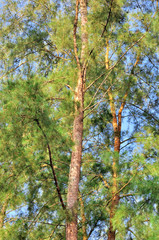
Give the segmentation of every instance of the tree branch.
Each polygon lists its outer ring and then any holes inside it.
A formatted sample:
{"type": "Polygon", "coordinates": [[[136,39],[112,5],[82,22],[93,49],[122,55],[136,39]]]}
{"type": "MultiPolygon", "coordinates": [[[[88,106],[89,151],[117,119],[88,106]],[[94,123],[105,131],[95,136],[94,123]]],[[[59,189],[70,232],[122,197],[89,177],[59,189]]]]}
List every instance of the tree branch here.
{"type": "Polygon", "coordinates": [[[44,137],[46,141],[49,154],[50,166],[52,170],[52,172],[54,179],[55,184],[58,195],[59,198],[63,209],[64,209],[65,211],[66,207],[63,201],[60,189],[58,184],[57,177],[55,172],[53,163],[52,158],[51,150],[47,137],[40,124],[38,119],[34,119],[34,121],[35,121],[42,132],[44,137]]]}
{"type": "Polygon", "coordinates": [[[78,69],[81,69],[81,67],[78,55],[77,46],[77,39],[76,34],[77,30],[78,18],[78,12],[79,0],[76,0],[76,11],[74,23],[73,37],[74,45],[74,51],[76,60],[78,67],[78,69]]]}
{"type": "Polygon", "coordinates": [[[98,80],[103,76],[106,74],[104,73],[103,73],[93,81],[85,90],[85,92],[98,80]]]}
{"type": "Polygon", "coordinates": [[[110,19],[111,13],[112,8],[113,0],[111,0],[111,3],[109,11],[107,21],[106,19],[106,23],[104,27],[103,31],[101,35],[101,37],[103,37],[105,30],[106,32],[107,26],[108,24],[110,19]]]}
{"type": "Polygon", "coordinates": [[[137,108],[148,115],[152,118],[158,123],[159,123],[159,120],[157,119],[151,114],[147,111],[136,105],[131,103],[128,104],[131,105],[137,108]]]}
{"type": "Polygon", "coordinates": [[[102,174],[99,174],[99,177],[103,180],[105,187],[109,189],[110,187],[108,183],[105,179],[102,174]]]}
{"type": "MultiPolygon", "coordinates": [[[[107,201],[106,206],[110,205],[109,204],[113,199],[113,198],[121,192],[132,180],[135,176],[136,176],[137,172],[129,179],[129,181],[123,186],[113,195],[111,199],[107,201]]],[[[137,170],[138,170],[138,169],[137,168],[137,170]]]]}

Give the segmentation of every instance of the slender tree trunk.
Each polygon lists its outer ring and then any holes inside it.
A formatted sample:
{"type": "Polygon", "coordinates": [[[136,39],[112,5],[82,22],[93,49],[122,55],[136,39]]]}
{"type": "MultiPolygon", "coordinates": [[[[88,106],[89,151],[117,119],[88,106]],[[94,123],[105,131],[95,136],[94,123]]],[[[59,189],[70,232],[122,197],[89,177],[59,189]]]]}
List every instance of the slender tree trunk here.
{"type": "Polygon", "coordinates": [[[87,17],[87,6],[85,0],[76,0],[76,14],[74,28],[74,45],[75,55],[79,71],[78,76],[78,80],[75,95],[75,116],[73,126],[73,136],[74,146],[72,152],[70,169],[69,178],[68,188],[67,201],[67,210],[66,235],[66,240],[77,240],[77,220],[78,198],[78,194],[80,174],[82,151],[83,126],[83,122],[84,92],[84,87],[86,71],[85,65],[85,61],[87,45],[87,33],[86,29],[87,17]],[[77,54],[76,35],[76,31],[78,19],[78,5],[80,2],[81,18],[81,42],[82,46],[81,55],[81,61],[79,61],[77,54]]]}
{"type": "MultiPolygon", "coordinates": [[[[112,200],[110,210],[110,224],[108,234],[108,240],[115,240],[115,228],[114,230],[112,221],[115,214],[116,209],[119,203],[120,198],[119,193],[117,193],[119,189],[118,188],[117,178],[118,176],[117,168],[119,163],[120,145],[121,137],[121,132],[122,118],[121,120],[122,112],[123,110],[126,102],[126,98],[127,98],[130,85],[128,85],[128,88],[123,98],[118,114],[116,114],[116,111],[114,101],[111,90],[111,88],[108,93],[110,102],[111,111],[113,118],[112,122],[114,133],[114,151],[115,155],[113,159],[113,164],[112,168],[113,172],[113,177],[112,196],[112,200]]],[[[136,66],[136,63],[133,65],[136,66]]]]}
{"type": "MultiPolygon", "coordinates": [[[[113,96],[112,91],[113,90],[109,89],[108,94],[110,103],[110,107],[112,116],[113,117],[112,122],[114,133],[114,155],[113,159],[112,170],[113,174],[112,175],[113,179],[112,192],[112,199],[110,207],[110,214],[109,225],[108,236],[108,240],[115,240],[115,236],[116,232],[114,228],[113,227],[113,220],[117,206],[118,206],[120,197],[118,193],[118,185],[117,180],[118,176],[118,172],[117,170],[119,162],[120,145],[121,135],[121,126],[122,122],[121,118],[122,112],[124,108],[130,85],[128,88],[123,98],[118,114],[116,113],[116,109],[113,96]]],[[[106,49],[105,62],[106,70],[110,69],[109,68],[109,42],[107,38],[106,40],[106,49]]],[[[137,62],[134,64],[134,68],[136,66],[137,62]]]]}
{"type": "Polygon", "coordinates": [[[4,224],[5,214],[6,216],[6,211],[8,204],[9,198],[9,194],[8,194],[5,200],[5,201],[2,206],[0,213],[0,228],[2,228],[4,224]]]}
{"type": "Polygon", "coordinates": [[[112,196],[112,200],[110,208],[110,219],[108,235],[108,240],[115,240],[115,230],[114,230],[112,221],[115,214],[116,207],[118,206],[119,200],[119,194],[116,194],[118,190],[117,177],[118,177],[117,170],[118,163],[119,159],[120,145],[121,124],[121,121],[119,125],[119,117],[117,121],[117,117],[115,109],[114,100],[112,96],[111,89],[108,94],[109,94],[109,98],[110,102],[111,111],[113,118],[112,122],[114,133],[114,153],[112,169],[113,171],[113,177],[112,196]],[[120,128],[119,126],[120,124],[120,128]]]}
{"type": "MultiPolygon", "coordinates": [[[[118,190],[117,177],[118,177],[117,173],[118,157],[119,156],[115,156],[113,159],[113,168],[112,166],[113,172],[113,178],[112,195],[112,200],[110,210],[110,222],[108,234],[108,240],[115,240],[115,230],[114,230],[112,221],[115,214],[115,211],[118,205],[119,201],[119,194],[116,194],[118,190]]],[[[118,154],[120,151],[120,137],[115,137],[114,146],[114,152],[118,154]]]]}
{"type": "Polygon", "coordinates": [[[81,214],[82,228],[83,236],[83,240],[88,240],[87,234],[86,231],[86,219],[84,211],[84,205],[83,201],[82,196],[79,191],[79,196],[80,206],[81,214]]]}

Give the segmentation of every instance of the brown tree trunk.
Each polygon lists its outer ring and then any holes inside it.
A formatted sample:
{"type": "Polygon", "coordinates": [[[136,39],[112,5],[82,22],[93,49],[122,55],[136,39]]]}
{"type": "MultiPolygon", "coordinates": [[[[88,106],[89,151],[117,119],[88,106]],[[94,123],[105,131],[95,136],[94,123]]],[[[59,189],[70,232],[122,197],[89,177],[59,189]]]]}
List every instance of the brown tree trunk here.
{"type": "MultiPolygon", "coordinates": [[[[117,178],[118,176],[117,169],[119,162],[120,144],[121,133],[121,129],[122,119],[121,121],[122,112],[124,108],[126,102],[127,94],[128,96],[128,92],[127,90],[123,98],[123,103],[122,101],[121,105],[117,115],[116,112],[113,95],[112,96],[111,88],[108,92],[110,103],[111,112],[113,117],[112,122],[114,133],[114,155],[112,168],[113,174],[113,178],[112,195],[112,199],[110,209],[110,222],[108,234],[108,240],[115,240],[115,228],[114,230],[112,221],[115,214],[115,211],[119,203],[120,195],[119,197],[118,188],[117,178]]],[[[129,86],[128,89],[129,91],[129,86]]]]}
{"type": "Polygon", "coordinates": [[[6,210],[8,205],[9,197],[9,193],[6,197],[5,201],[2,206],[0,213],[0,227],[1,229],[4,225],[4,221],[6,213],[6,210]]]}
{"type": "MultiPolygon", "coordinates": [[[[114,154],[112,166],[112,170],[113,174],[112,175],[113,179],[112,192],[112,198],[110,208],[109,231],[108,229],[108,240],[115,240],[115,237],[116,231],[113,227],[113,220],[117,206],[118,206],[120,197],[118,191],[118,185],[117,180],[118,174],[117,169],[119,162],[120,145],[121,131],[121,126],[122,122],[121,118],[122,112],[124,108],[126,101],[126,100],[130,86],[128,86],[128,88],[123,98],[118,114],[116,114],[116,109],[113,96],[112,91],[113,90],[109,89],[108,94],[110,103],[110,107],[112,116],[113,117],[112,122],[114,133],[114,154]]],[[[110,69],[109,68],[109,42],[107,38],[106,40],[106,49],[105,62],[106,70],[110,69]]],[[[139,60],[137,60],[134,65],[133,68],[137,65],[138,61],[139,60]]]]}
{"type": "Polygon", "coordinates": [[[86,231],[86,219],[84,211],[84,205],[83,201],[82,196],[79,191],[79,196],[80,206],[81,214],[82,228],[83,236],[83,240],[88,240],[87,234],[86,231]]]}
{"type": "Polygon", "coordinates": [[[115,230],[114,230],[112,221],[115,214],[116,207],[118,206],[119,200],[119,194],[117,194],[118,189],[117,178],[117,168],[119,159],[120,145],[121,124],[121,120],[119,124],[119,114],[118,116],[118,120],[116,114],[114,100],[112,95],[111,90],[108,92],[110,103],[111,111],[113,118],[112,122],[114,133],[114,153],[112,169],[113,171],[113,178],[112,195],[112,199],[110,209],[110,218],[108,236],[108,240],[115,240],[115,230]]]}
{"type": "Polygon", "coordinates": [[[85,64],[85,60],[87,45],[87,33],[86,29],[87,17],[87,8],[85,0],[76,0],[76,14],[74,28],[74,47],[75,55],[78,66],[79,71],[78,76],[78,80],[75,95],[75,116],[73,126],[73,136],[74,146],[72,152],[70,169],[69,178],[68,188],[67,201],[67,208],[66,212],[67,216],[66,223],[66,240],[77,240],[77,222],[78,196],[78,192],[80,176],[81,161],[82,153],[82,149],[83,127],[83,118],[84,96],[84,87],[86,71],[85,64]],[[78,17],[78,5],[80,2],[81,16],[81,42],[82,46],[81,55],[81,63],[79,60],[77,54],[76,36],[76,32],[78,17]]]}
{"type": "Polygon", "coordinates": [[[67,216],[66,235],[66,239],[69,240],[76,240],[77,238],[77,207],[78,189],[80,177],[81,158],[82,154],[82,147],[83,127],[83,82],[81,77],[79,77],[78,82],[78,86],[77,90],[76,101],[78,101],[80,105],[79,108],[76,104],[76,109],[75,113],[76,115],[74,120],[73,131],[73,135],[74,145],[72,153],[70,170],[69,177],[68,193],[67,198],[67,216]]]}
{"type": "MultiPolygon", "coordinates": [[[[114,157],[113,162],[113,178],[112,195],[112,200],[110,210],[110,219],[108,235],[108,240],[115,240],[115,233],[116,231],[114,230],[112,221],[114,217],[116,208],[117,208],[119,201],[119,194],[116,194],[118,190],[117,179],[117,171],[118,157],[114,157]]],[[[117,137],[115,142],[116,142],[117,146],[120,146],[120,139],[121,138],[117,137]]],[[[119,153],[119,150],[114,151],[118,153],[119,153]]],[[[113,144],[115,145],[115,143],[113,144]]]]}

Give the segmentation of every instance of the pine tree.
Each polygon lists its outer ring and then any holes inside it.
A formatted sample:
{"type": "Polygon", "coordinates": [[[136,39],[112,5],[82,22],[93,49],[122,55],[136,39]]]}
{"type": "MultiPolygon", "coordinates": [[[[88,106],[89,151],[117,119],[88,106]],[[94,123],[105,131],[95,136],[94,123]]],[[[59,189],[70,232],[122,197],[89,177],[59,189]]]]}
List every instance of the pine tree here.
{"type": "Polygon", "coordinates": [[[33,1],[4,1],[1,12],[1,28],[0,33],[1,55],[1,93],[0,128],[1,142],[0,146],[1,176],[0,233],[3,239],[92,239],[158,239],[158,200],[157,196],[158,188],[158,100],[157,77],[158,72],[157,59],[157,51],[158,2],[152,1],[96,1],[92,0],[62,1],[33,1]]]}

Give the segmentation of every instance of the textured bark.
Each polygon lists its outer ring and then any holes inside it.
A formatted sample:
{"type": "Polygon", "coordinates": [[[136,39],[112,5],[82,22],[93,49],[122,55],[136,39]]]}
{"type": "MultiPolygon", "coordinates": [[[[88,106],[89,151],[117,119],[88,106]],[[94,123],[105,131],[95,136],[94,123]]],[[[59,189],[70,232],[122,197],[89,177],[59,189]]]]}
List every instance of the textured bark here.
{"type": "Polygon", "coordinates": [[[76,99],[80,103],[80,107],[76,106],[76,115],[74,120],[73,131],[74,148],[72,152],[71,162],[69,178],[68,192],[67,199],[67,216],[66,235],[66,239],[69,240],[76,240],[77,238],[77,205],[78,191],[80,176],[81,159],[82,155],[82,147],[83,127],[83,80],[80,76],[78,80],[78,85],[76,99]]]}
{"type": "Polygon", "coordinates": [[[70,169],[69,178],[68,190],[67,199],[67,208],[66,215],[67,213],[66,234],[66,240],[77,240],[77,222],[78,194],[80,174],[82,151],[83,126],[83,118],[84,96],[84,84],[85,80],[86,70],[85,65],[84,67],[87,45],[87,33],[86,29],[87,17],[87,8],[85,0],[76,0],[76,12],[74,28],[74,45],[75,55],[79,71],[78,76],[78,80],[76,89],[75,94],[75,116],[73,126],[73,136],[74,146],[72,152],[70,169]],[[81,60],[80,65],[78,61],[76,41],[76,31],[78,19],[77,13],[78,9],[78,3],[80,3],[81,17],[81,41],[82,45],[81,56],[81,60]]]}

